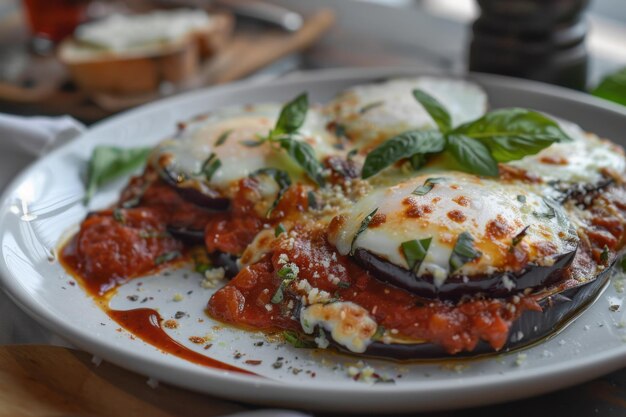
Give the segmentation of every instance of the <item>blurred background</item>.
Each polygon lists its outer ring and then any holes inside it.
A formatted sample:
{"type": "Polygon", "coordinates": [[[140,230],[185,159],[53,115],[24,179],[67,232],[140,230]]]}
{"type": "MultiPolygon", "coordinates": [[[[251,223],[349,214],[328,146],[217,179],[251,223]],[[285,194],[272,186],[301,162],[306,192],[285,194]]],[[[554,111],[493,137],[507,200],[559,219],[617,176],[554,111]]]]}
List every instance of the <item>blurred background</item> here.
{"type": "MultiPolygon", "coordinates": [[[[607,75],[614,74],[626,66],[626,8],[623,0],[370,0],[128,0],[0,0],[0,112],[20,114],[69,114],[86,123],[91,123],[116,112],[166,96],[205,86],[251,77],[274,77],[294,71],[322,68],[376,66],[411,66],[434,72],[461,73],[468,70],[498,73],[534,79],[592,92],[607,75]],[[185,30],[165,33],[166,22],[182,8],[200,10],[210,18],[202,44],[192,53],[178,42],[185,30]],[[138,25],[143,27],[139,36],[131,20],[110,19],[114,15],[152,16],[138,25]],[[169,10],[165,15],[153,16],[155,10],[169,10]]],[[[614,75],[605,96],[614,95],[624,77],[614,75]]]]}

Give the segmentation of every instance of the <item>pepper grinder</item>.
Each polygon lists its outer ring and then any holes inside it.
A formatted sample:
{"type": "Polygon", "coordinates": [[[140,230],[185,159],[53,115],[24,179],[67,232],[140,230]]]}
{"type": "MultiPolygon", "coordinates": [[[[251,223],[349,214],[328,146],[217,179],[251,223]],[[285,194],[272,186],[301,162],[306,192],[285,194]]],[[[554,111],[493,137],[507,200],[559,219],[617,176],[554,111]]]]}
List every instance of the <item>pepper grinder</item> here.
{"type": "Polygon", "coordinates": [[[586,87],[588,57],[585,42],[588,27],[583,14],[590,0],[477,0],[481,10],[481,14],[472,26],[473,35],[469,52],[469,70],[474,71],[499,74],[536,80],[582,90],[586,87]]]}

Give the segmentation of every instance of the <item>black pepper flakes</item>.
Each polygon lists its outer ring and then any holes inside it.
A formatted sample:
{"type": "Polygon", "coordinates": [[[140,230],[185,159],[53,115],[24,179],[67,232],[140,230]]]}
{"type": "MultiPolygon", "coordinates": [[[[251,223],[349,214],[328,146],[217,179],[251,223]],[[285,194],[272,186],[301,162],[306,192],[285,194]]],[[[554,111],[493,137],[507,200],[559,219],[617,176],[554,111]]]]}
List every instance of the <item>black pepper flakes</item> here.
{"type": "Polygon", "coordinates": [[[126,297],[128,300],[133,302],[137,301],[139,297],[136,295],[130,295],[126,297]]]}
{"type": "Polygon", "coordinates": [[[258,341],[260,342],[256,342],[255,341],[254,346],[259,347],[264,345],[264,342],[262,341],[258,341]]]}
{"type": "Polygon", "coordinates": [[[177,311],[174,316],[176,320],[177,319],[180,319],[188,315],[186,314],[188,313],[181,311],[177,311]]]}

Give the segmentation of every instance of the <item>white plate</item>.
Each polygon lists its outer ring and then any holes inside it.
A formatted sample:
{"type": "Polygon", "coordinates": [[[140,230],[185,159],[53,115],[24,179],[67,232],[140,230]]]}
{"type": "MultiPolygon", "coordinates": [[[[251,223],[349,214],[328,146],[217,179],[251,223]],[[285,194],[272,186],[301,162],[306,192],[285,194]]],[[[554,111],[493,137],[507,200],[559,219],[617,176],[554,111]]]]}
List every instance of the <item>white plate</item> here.
{"type": "MultiPolygon", "coordinates": [[[[260,85],[243,83],[199,91],[141,107],[99,123],[78,140],[54,152],[28,168],[6,189],[0,209],[2,287],[15,301],[38,321],[82,348],[106,360],[156,379],[198,391],[245,401],[299,408],[375,412],[446,409],[492,403],[534,395],[585,381],[626,365],[626,315],[624,306],[614,313],[608,309],[610,303],[621,303],[624,296],[611,285],[595,304],[574,323],[555,337],[526,350],[472,361],[451,361],[447,363],[398,363],[364,359],[381,374],[395,378],[396,383],[371,385],[351,380],[346,369],[358,360],[337,354],[295,349],[287,345],[266,342],[258,348],[254,343],[264,340],[262,335],[229,328],[214,329],[215,323],[203,314],[203,309],[212,292],[199,286],[200,277],[181,271],[141,279],[144,284],[139,288],[135,280],[121,288],[111,304],[118,309],[137,308],[138,304],[127,299],[128,293],[153,298],[140,306],[156,308],[166,320],[179,311],[186,311],[190,316],[179,320],[179,329],[167,330],[170,335],[188,347],[211,357],[259,373],[262,377],[223,372],[197,365],[160,351],[123,331],[76,285],[57,262],[50,260],[50,253],[63,235],[75,228],[88,211],[81,204],[85,163],[96,143],[129,146],[151,145],[173,131],[176,123],[199,113],[227,105],[268,101],[285,101],[306,89],[315,101],[325,101],[347,86],[403,74],[411,74],[410,70],[371,69],[367,70],[339,70],[306,74],[260,85]],[[213,345],[208,351],[188,341],[189,336],[211,336],[213,345]],[[279,356],[284,358],[282,367],[276,370],[272,365],[279,356]],[[172,301],[175,293],[185,294],[183,302],[172,301]],[[245,365],[247,359],[263,361],[260,365],[245,365]],[[235,359],[237,351],[245,356],[235,359]]],[[[540,84],[490,76],[474,76],[487,91],[493,106],[520,106],[533,107],[579,123],[587,129],[619,141],[626,126],[626,111],[581,94],[540,84]]],[[[114,201],[124,181],[119,181],[98,194],[91,204],[92,208],[103,207],[114,201]]]]}

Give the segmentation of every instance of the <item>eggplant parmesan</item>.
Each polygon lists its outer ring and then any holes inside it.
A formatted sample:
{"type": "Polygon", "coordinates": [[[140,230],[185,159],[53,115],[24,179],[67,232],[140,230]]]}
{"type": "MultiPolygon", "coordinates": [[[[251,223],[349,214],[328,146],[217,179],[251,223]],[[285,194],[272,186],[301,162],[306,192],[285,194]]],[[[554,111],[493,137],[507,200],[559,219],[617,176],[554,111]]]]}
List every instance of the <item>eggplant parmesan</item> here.
{"type": "Polygon", "coordinates": [[[211,295],[206,311],[212,318],[245,329],[279,333],[300,346],[333,347],[350,353],[406,359],[482,353],[514,348],[550,335],[596,298],[608,280],[608,271],[624,245],[626,218],[625,160],[622,148],[572,124],[525,108],[488,110],[488,98],[480,87],[467,81],[422,77],[355,86],[324,105],[310,106],[305,93],[285,104],[262,104],[222,110],[180,124],[177,133],[153,149],[142,175],[132,178],[114,207],[91,214],[81,225],[80,231],[63,249],[64,264],[97,293],[105,293],[124,281],[180,260],[195,260],[197,270],[210,277],[226,277],[231,279],[211,295]]]}

